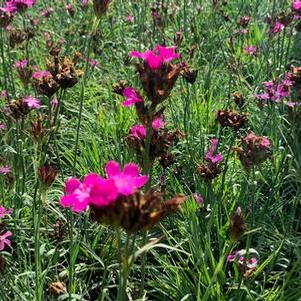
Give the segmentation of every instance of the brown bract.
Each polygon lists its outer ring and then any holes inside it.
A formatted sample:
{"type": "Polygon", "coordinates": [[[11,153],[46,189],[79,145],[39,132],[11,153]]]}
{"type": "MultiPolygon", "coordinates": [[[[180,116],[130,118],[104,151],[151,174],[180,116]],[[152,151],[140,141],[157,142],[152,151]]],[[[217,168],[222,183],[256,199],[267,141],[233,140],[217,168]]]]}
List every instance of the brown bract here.
{"type": "Polygon", "coordinates": [[[50,97],[58,91],[60,87],[59,87],[58,83],[54,80],[53,76],[51,74],[47,76],[43,76],[37,79],[33,79],[33,83],[38,92],[49,97],[50,97]]]}
{"type": "Polygon", "coordinates": [[[219,122],[222,127],[231,127],[235,129],[238,129],[242,127],[245,127],[247,123],[247,114],[242,113],[242,114],[237,113],[239,112],[228,110],[219,110],[216,117],[218,122],[219,122]]]}
{"type": "Polygon", "coordinates": [[[206,181],[210,181],[214,179],[219,176],[222,171],[221,167],[219,165],[207,163],[203,163],[199,165],[198,164],[197,170],[201,177],[206,181]]]}
{"type": "Polygon", "coordinates": [[[238,207],[235,211],[231,218],[230,223],[230,230],[231,238],[236,241],[240,239],[245,232],[246,230],[246,224],[245,219],[242,213],[242,211],[240,207],[238,207]]]}
{"type": "Polygon", "coordinates": [[[48,288],[50,293],[56,296],[59,296],[67,293],[67,291],[65,283],[57,281],[58,282],[54,282],[50,283],[48,288]]]}
{"type": "Polygon", "coordinates": [[[37,119],[31,122],[31,133],[34,141],[38,142],[42,142],[47,134],[48,133],[48,129],[47,129],[45,120],[45,116],[40,114],[37,119]]]}
{"type": "Polygon", "coordinates": [[[93,6],[95,14],[99,19],[102,15],[105,15],[108,10],[109,6],[109,4],[113,1],[111,0],[93,0],[93,6]]]}
{"type": "Polygon", "coordinates": [[[0,10],[0,27],[4,28],[8,26],[13,20],[14,17],[13,14],[10,13],[3,10],[0,10]]]}
{"type": "Polygon", "coordinates": [[[7,106],[10,112],[10,114],[13,118],[17,120],[23,118],[28,114],[30,110],[28,106],[21,100],[12,100],[7,106]]]}
{"type": "Polygon", "coordinates": [[[186,197],[182,195],[177,195],[166,201],[164,201],[164,194],[151,189],[144,193],[139,191],[128,197],[121,196],[113,203],[104,207],[100,207],[92,206],[92,217],[98,221],[109,225],[113,227],[122,227],[126,232],[131,233],[149,229],[159,222],[161,219],[177,210],[186,199],[186,197]]]}
{"type": "Polygon", "coordinates": [[[144,63],[136,64],[136,68],[139,74],[141,83],[144,90],[147,96],[151,101],[154,107],[162,102],[167,98],[168,98],[182,69],[181,64],[176,64],[174,65],[169,63],[163,64],[160,68],[156,69],[151,69],[147,63],[143,62],[144,63]]]}
{"type": "Polygon", "coordinates": [[[55,180],[57,175],[58,175],[58,171],[56,167],[48,163],[45,164],[45,165],[39,168],[38,173],[41,183],[47,187],[50,187],[55,180]]]}

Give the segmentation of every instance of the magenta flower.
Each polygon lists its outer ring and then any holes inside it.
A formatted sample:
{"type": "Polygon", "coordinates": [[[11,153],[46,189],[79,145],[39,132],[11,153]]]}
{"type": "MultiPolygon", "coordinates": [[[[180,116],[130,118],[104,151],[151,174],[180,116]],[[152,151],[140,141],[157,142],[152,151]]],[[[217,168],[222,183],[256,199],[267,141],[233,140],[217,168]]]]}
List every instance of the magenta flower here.
{"type": "Polygon", "coordinates": [[[193,195],[193,199],[195,200],[198,205],[202,207],[204,204],[204,200],[202,196],[198,193],[194,193],[193,195]]]}
{"type": "Polygon", "coordinates": [[[114,180],[110,179],[105,179],[98,175],[99,174],[91,173],[84,177],[82,184],[77,178],[72,178],[68,180],[65,184],[65,189],[66,195],[60,198],[60,204],[65,207],[71,207],[71,210],[78,213],[86,210],[90,203],[96,206],[105,206],[115,201],[118,195],[118,191],[115,185],[114,180]]]}
{"type": "Polygon", "coordinates": [[[130,135],[131,135],[138,139],[139,140],[145,139],[146,137],[146,131],[145,127],[141,124],[137,125],[133,125],[130,129],[130,135]]]}
{"type": "Polygon", "coordinates": [[[32,76],[32,78],[37,79],[50,77],[51,75],[52,74],[48,71],[39,70],[39,71],[34,72],[32,76]]]}
{"type": "Polygon", "coordinates": [[[244,52],[250,55],[255,55],[257,51],[257,47],[255,46],[251,46],[253,45],[249,46],[248,46],[244,48],[244,52]]]}
{"type": "Polygon", "coordinates": [[[10,231],[6,231],[4,234],[0,235],[0,251],[4,250],[6,246],[11,246],[11,241],[7,238],[13,235],[12,234],[10,231]]]}
{"type": "Polygon", "coordinates": [[[49,7],[40,11],[40,16],[46,18],[50,17],[51,15],[54,11],[55,10],[51,7],[49,7]]]}
{"type": "Polygon", "coordinates": [[[130,15],[126,16],[126,19],[125,20],[130,23],[134,22],[134,17],[135,16],[130,15]]]}
{"type": "Polygon", "coordinates": [[[1,206],[0,207],[0,218],[4,218],[6,216],[11,214],[12,213],[12,209],[6,209],[5,207],[1,206]]]}
{"type": "Polygon", "coordinates": [[[99,63],[98,62],[96,59],[92,59],[90,62],[90,66],[93,68],[97,67],[99,63]]]}
{"type": "Polygon", "coordinates": [[[88,6],[89,2],[89,0],[82,0],[82,7],[84,7],[88,6]]]}
{"type": "Polygon", "coordinates": [[[145,185],[148,180],[148,176],[139,174],[140,171],[138,166],[133,163],[129,163],[125,165],[122,171],[119,163],[115,161],[109,161],[106,165],[105,169],[109,179],[113,179],[117,188],[119,193],[125,196],[128,196],[134,193],[138,189],[145,185]]]}
{"type": "Polygon", "coordinates": [[[60,101],[56,98],[54,98],[50,101],[51,107],[53,110],[58,106],[59,102],[60,101]]]}
{"type": "Polygon", "coordinates": [[[18,69],[23,69],[28,65],[28,61],[26,60],[22,60],[20,61],[19,61],[15,63],[15,67],[18,69]]]}
{"type": "Polygon", "coordinates": [[[272,30],[273,33],[278,33],[282,31],[285,27],[284,24],[280,23],[282,22],[277,21],[276,22],[272,30]]]}
{"type": "Polygon", "coordinates": [[[0,167],[0,174],[6,175],[7,174],[11,172],[11,168],[8,166],[4,166],[0,167]]]}
{"type": "Polygon", "coordinates": [[[152,126],[153,130],[158,131],[162,128],[166,126],[168,124],[163,120],[162,116],[158,116],[160,117],[155,118],[152,123],[152,126]]]}
{"type": "Polygon", "coordinates": [[[211,139],[211,144],[209,149],[205,157],[205,160],[209,162],[214,165],[216,165],[223,161],[223,157],[221,153],[215,154],[214,154],[218,145],[219,141],[219,140],[215,138],[216,139],[211,139]]]}
{"type": "Polygon", "coordinates": [[[39,109],[41,106],[41,101],[39,99],[32,96],[27,96],[23,98],[23,103],[25,103],[29,108],[34,109],[39,109]]]}
{"type": "Polygon", "coordinates": [[[301,13],[301,1],[296,1],[292,3],[292,9],[298,12],[299,13],[301,13]]]}
{"type": "Polygon", "coordinates": [[[152,50],[148,50],[144,52],[132,51],[130,53],[131,57],[138,58],[142,59],[145,63],[146,62],[151,69],[159,69],[164,63],[168,63],[175,59],[176,59],[180,58],[180,54],[179,54],[175,52],[177,47],[176,46],[168,47],[158,45],[152,50]]]}
{"type": "Polygon", "coordinates": [[[32,7],[36,2],[36,0],[9,0],[5,2],[4,9],[6,11],[12,13],[32,7]]]}
{"type": "Polygon", "coordinates": [[[127,106],[131,106],[135,104],[135,103],[142,102],[144,101],[139,94],[134,88],[130,87],[125,87],[123,91],[123,95],[125,98],[126,99],[122,102],[122,106],[126,107],[127,106]]]}
{"type": "Polygon", "coordinates": [[[0,131],[2,131],[6,129],[6,125],[2,122],[0,122],[0,131]]]}
{"type": "MultiPolygon", "coordinates": [[[[258,259],[255,257],[251,257],[250,259],[246,259],[245,255],[247,254],[247,251],[243,249],[241,250],[235,251],[227,256],[227,261],[231,263],[236,262],[241,265],[245,266],[249,269],[251,269],[255,268],[258,264],[258,259]]],[[[250,253],[258,253],[253,249],[249,249],[250,253]]]]}

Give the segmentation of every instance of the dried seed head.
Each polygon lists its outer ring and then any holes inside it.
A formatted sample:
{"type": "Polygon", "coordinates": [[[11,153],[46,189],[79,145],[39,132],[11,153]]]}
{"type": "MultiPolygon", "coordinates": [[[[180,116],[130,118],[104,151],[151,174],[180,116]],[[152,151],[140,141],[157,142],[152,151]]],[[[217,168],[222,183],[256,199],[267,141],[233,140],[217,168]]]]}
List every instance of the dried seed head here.
{"type": "Polygon", "coordinates": [[[65,283],[57,281],[58,282],[54,282],[50,283],[48,288],[50,293],[56,296],[59,296],[67,293],[67,291],[65,283]]]}
{"type": "Polygon", "coordinates": [[[216,117],[218,122],[219,122],[222,127],[231,127],[235,129],[238,129],[242,127],[245,127],[247,122],[247,115],[243,113],[241,114],[237,113],[236,111],[226,110],[219,110],[216,117]]]}
{"type": "Polygon", "coordinates": [[[47,163],[45,165],[39,168],[38,172],[40,180],[44,186],[49,187],[50,187],[55,180],[57,175],[58,175],[58,171],[56,167],[47,163]]]}
{"type": "Polygon", "coordinates": [[[185,66],[184,66],[181,72],[181,74],[187,82],[191,84],[195,83],[197,77],[198,71],[197,69],[194,69],[190,67],[187,65],[185,66]]]}
{"type": "Polygon", "coordinates": [[[245,100],[243,96],[240,92],[234,92],[232,95],[233,98],[236,105],[240,108],[242,108],[244,106],[245,102],[245,100]]]}
{"type": "Polygon", "coordinates": [[[42,142],[47,134],[48,133],[48,129],[46,128],[45,117],[45,116],[40,114],[37,119],[31,122],[31,133],[34,141],[38,142],[42,142]]]}
{"type": "Polygon", "coordinates": [[[235,211],[231,218],[230,223],[230,230],[231,238],[236,241],[240,239],[245,232],[246,230],[246,224],[245,219],[242,213],[242,211],[240,207],[238,207],[235,211]]]}
{"type": "Polygon", "coordinates": [[[107,13],[109,6],[112,1],[113,0],[93,0],[93,6],[95,14],[98,18],[99,18],[107,13]]]}
{"type": "Polygon", "coordinates": [[[205,163],[198,165],[197,170],[201,177],[206,181],[210,181],[214,179],[219,176],[222,171],[221,167],[219,165],[213,164],[203,164],[205,163]]]}

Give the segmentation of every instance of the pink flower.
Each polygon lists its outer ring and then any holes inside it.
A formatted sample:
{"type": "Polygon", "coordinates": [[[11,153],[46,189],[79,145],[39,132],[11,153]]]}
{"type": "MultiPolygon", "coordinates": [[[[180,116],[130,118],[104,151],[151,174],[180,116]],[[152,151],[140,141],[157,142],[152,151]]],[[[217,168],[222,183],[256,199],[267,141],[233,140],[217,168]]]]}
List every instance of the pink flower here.
{"type": "Polygon", "coordinates": [[[11,168],[8,166],[4,166],[0,167],[0,174],[6,175],[7,174],[11,172],[11,168]]]}
{"type": "Polygon", "coordinates": [[[126,19],[125,20],[130,23],[134,22],[134,17],[135,16],[130,15],[126,16],[126,19]]]}
{"type": "Polygon", "coordinates": [[[54,109],[58,106],[59,102],[60,101],[56,98],[53,98],[50,102],[52,109],[54,109]]]}
{"type": "Polygon", "coordinates": [[[6,129],[6,125],[2,122],[0,122],[0,131],[2,131],[6,129]]]}
{"type": "Polygon", "coordinates": [[[13,13],[17,12],[17,11],[26,9],[33,6],[36,2],[36,0],[9,0],[7,1],[6,1],[3,9],[8,12],[13,13]]]}
{"type": "Polygon", "coordinates": [[[118,191],[115,185],[114,180],[110,179],[105,179],[98,175],[99,174],[91,173],[84,177],[82,184],[77,178],[72,178],[68,180],[65,184],[65,189],[66,195],[60,198],[60,204],[65,207],[71,207],[72,211],[76,212],[80,212],[85,211],[90,204],[97,206],[105,206],[115,201],[118,195],[118,191]]]}
{"type": "Polygon", "coordinates": [[[298,12],[299,13],[301,13],[301,1],[296,1],[292,3],[292,9],[298,12]]]}
{"type": "Polygon", "coordinates": [[[30,108],[35,109],[39,109],[41,106],[41,101],[39,99],[32,96],[27,96],[23,98],[23,103],[24,103],[30,108]]]}
{"type": "Polygon", "coordinates": [[[84,7],[88,6],[89,2],[89,0],[82,0],[82,7],[84,7]]]}
{"type": "Polygon", "coordinates": [[[90,62],[90,66],[93,68],[96,68],[94,67],[98,66],[98,61],[96,59],[92,59],[90,62]]]}
{"type": "Polygon", "coordinates": [[[163,120],[162,116],[158,116],[160,117],[155,118],[152,123],[152,126],[153,130],[158,131],[162,128],[166,126],[168,124],[163,120]]]}
{"type": "Polygon", "coordinates": [[[55,10],[51,7],[49,7],[40,11],[40,16],[46,18],[50,17],[50,16],[54,11],[55,10]]]}
{"type": "Polygon", "coordinates": [[[248,55],[252,55],[256,54],[257,50],[257,47],[255,46],[248,46],[244,48],[245,53],[250,54],[248,55]]]}
{"type": "Polygon", "coordinates": [[[281,22],[277,21],[275,24],[273,29],[272,30],[273,33],[278,33],[284,29],[285,27],[281,22]]]}
{"type": "Polygon", "coordinates": [[[140,188],[146,184],[148,180],[148,176],[144,175],[139,175],[140,170],[138,166],[133,163],[129,163],[125,165],[123,170],[121,170],[119,163],[115,161],[109,161],[106,165],[105,169],[109,179],[113,179],[117,188],[119,193],[125,196],[128,196],[132,194],[139,188],[140,188]]]}
{"type": "Polygon", "coordinates": [[[143,100],[139,94],[134,88],[130,87],[125,87],[123,91],[123,95],[125,98],[125,99],[122,103],[122,104],[124,107],[129,106],[135,105],[134,104],[139,102],[143,102],[143,100]]]}
{"type": "Polygon", "coordinates": [[[203,206],[204,204],[204,200],[202,196],[198,193],[194,193],[193,196],[194,199],[199,206],[203,206]]]}
{"type": "Polygon", "coordinates": [[[19,61],[15,63],[15,67],[18,69],[23,69],[28,65],[28,61],[26,60],[22,60],[20,61],[19,61]]]}
{"type": "Polygon", "coordinates": [[[32,76],[32,78],[37,79],[50,77],[51,75],[52,74],[48,71],[39,70],[39,71],[34,72],[32,76]]]}
{"type": "Polygon", "coordinates": [[[209,162],[214,165],[216,165],[222,161],[223,161],[223,157],[221,153],[215,154],[213,153],[215,152],[219,142],[218,139],[214,138],[216,139],[211,139],[211,144],[209,149],[205,157],[205,160],[209,162]]]}
{"type": "Polygon", "coordinates": [[[4,234],[0,235],[0,251],[4,250],[6,246],[11,246],[11,241],[7,238],[13,235],[12,234],[10,231],[6,231],[4,234]]]}
{"type": "Polygon", "coordinates": [[[130,135],[131,135],[138,139],[139,140],[145,139],[146,137],[146,131],[145,127],[141,124],[137,125],[133,125],[130,129],[130,135]]]}
{"type": "Polygon", "coordinates": [[[6,209],[5,207],[1,206],[0,207],[0,218],[4,218],[6,216],[11,214],[12,213],[12,209],[6,209]]]}
{"type": "Polygon", "coordinates": [[[175,52],[176,48],[176,46],[168,47],[158,45],[152,50],[148,50],[144,52],[132,51],[131,51],[130,55],[135,58],[139,58],[146,62],[151,69],[159,69],[164,63],[168,63],[173,60],[176,59],[180,58],[180,54],[179,54],[175,52]]]}
{"type": "Polygon", "coordinates": [[[5,99],[7,99],[9,96],[7,91],[5,90],[4,89],[1,93],[1,97],[5,99]]]}

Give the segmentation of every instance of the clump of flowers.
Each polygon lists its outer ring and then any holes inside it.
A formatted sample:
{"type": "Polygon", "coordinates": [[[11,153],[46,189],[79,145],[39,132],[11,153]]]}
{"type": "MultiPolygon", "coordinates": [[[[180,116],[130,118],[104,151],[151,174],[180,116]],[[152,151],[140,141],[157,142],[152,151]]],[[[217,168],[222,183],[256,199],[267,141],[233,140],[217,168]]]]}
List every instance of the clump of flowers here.
{"type": "Polygon", "coordinates": [[[20,12],[18,11],[23,11],[28,8],[32,7],[36,2],[36,0],[9,0],[5,2],[3,9],[8,12],[13,13],[20,12]]]}
{"type": "Polygon", "coordinates": [[[258,264],[258,259],[253,254],[258,255],[257,251],[253,249],[249,249],[248,251],[244,249],[242,249],[233,252],[227,256],[227,261],[232,264],[237,264],[238,270],[245,277],[249,277],[255,271],[258,264]]]}
{"type": "Polygon", "coordinates": [[[44,70],[41,70],[34,72],[32,76],[33,82],[33,83],[38,92],[49,97],[50,97],[58,91],[59,87],[58,83],[55,81],[52,75],[49,71],[44,70]]]}
{"type": "Polygon", "coordinates": [[[247,114],[242,113],[238,113],[238,112],[226,109],[227,110],[219,110],[217,113],[216,118],[219,123],[222,127],[231,127],[235,129],[238,129],[246,126],[248,120],[247,118],[247,114]]]}
{"type": "Polygon", "coordinates": [[[294,83],[292,80],[291,73],[286,73],[285,75],[285,79],[283,80],[273,80],[266,82],[263,83],[264,88],[263,92],[259,94],[255,94],[255,97],[259,100],[259,104],[262,108],[266,103],[273,102],[280,103],[282,102],[290,96],[291,92],[291,87],[292,87],[294,83]]]}
{"type": "Polygon", "coordinates": [[[11,215],[12,211],[12,209],[8,209],[1,205],[0,208],[0,219],[1,219],[7,216],[11,215]]]}
{"type": "Polygon", "coordinates": [[[27,96],[22,99],[14,100],[13,100],[5,106],[3,110],[7,112],[7,116],[10,116],[17,120],[23,118],[32,110],[36,110],[40,108],[41,106],[41,102],[38,98],[31,96],[27,96]]]}
{"type": "Polygon", "coordinates": [[[133,232],[146,229],[152,226],[169,213],[178,208],[185,198],[182,196],[177,196],[169,201],[163,202],[163,194],[150,190],[144,194],[140,189],[148,182],[148,176],[144,175],[140,175],[139,167],[133,163],[127,163],[122,170],[119,163],[115,161],[109,161],[105,168],[107,177],[104,178],[97,174],[91,173],[84,177],[82,182],[76,178],[72,178],[67,181],[65,185],[65,194],[60,200],[61,205],[65,207],[69,207],[75,212],[79,212],[86,211],[89,205],[91,208],[93,217],[102,222],[110,225],[114,227],[122,227],[128,232],[133,232]]]}
{"type": "Polygon", "coordinates": [[[262,136],[258,136],[253,133],[251,133],[241,139],[242,146],[235,149],[243,166],[247,169],[255,165],[259,165],[265,161],[269,158],[271,158],[272,144],[268,137],[262,136]]]}
{"type": "Polygon", "coordinates": [[[222,170],[220,165],[223,160],[223,157],[221,153],[216,153],[216,150],[219,142],[218,139],[214,138],[215,139],[211,139],[211,144],[209,149],[205,156],[206,163],[201,163],[203,164],[198,165],[198,171],[202,178],[203,178],[207,181],[210,181],[217,177],[221,172],[222,170]]]}

